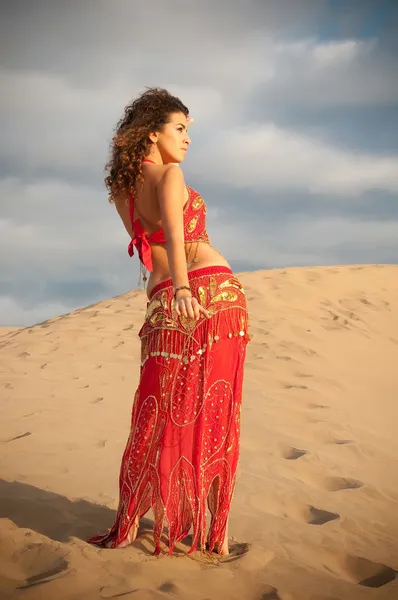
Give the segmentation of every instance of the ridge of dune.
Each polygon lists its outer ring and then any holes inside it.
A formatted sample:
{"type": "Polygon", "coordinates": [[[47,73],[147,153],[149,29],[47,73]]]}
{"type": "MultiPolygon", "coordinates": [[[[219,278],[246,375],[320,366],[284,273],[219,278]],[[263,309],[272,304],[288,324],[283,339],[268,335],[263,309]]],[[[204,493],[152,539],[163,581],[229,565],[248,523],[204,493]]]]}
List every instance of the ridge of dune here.
{"type": "Polygon", "coordinates": [[[151,514],[144,518],[136,544],[123,550],[100,550],[83,541],[112,524],[117,504],[120,460],[128,434],[132,401],[139,375],[139,332],[146,308],[145,292],[135,290],[29,327],[0,332],[1,371],[0,428],[0,588],[4,598],[78,598],[91,599],[119,597],[143,600],[177,599],[208,600],[364,600],[372,598],[383,600],[398,598],[398,374],[398,265],[351,265],[345,266],[274,269],[239,274],[247,294],[252,335],[246,363],[242,416],[241,456],[230,524],[234,552],[227,561],[184,555],[187,547],[181,542],[174,556],[152,557],[151,514]],[[250,543],[249,552],[241,554],[244,542],[250,543]]]}
{"type": "Polygon", "coordinates": [[[0,327],[0,337],[7,335],[10,333],[14,333],[14,332],[18,331],[19,328],[15,327],[0,327]]]}

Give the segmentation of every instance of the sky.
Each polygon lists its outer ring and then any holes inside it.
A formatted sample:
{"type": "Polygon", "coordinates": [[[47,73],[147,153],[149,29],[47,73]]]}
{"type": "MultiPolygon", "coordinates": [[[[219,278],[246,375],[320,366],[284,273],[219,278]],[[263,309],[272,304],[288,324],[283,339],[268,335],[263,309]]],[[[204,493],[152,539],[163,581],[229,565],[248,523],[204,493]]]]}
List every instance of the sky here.
{"type": "Polygon", "coordinates": [[[122,293],[138,286],[138,259],[127,257],[128,238],[114,207],[108,203],[103,171],[114,129],[126,106],[148,86],[165,87],[187,105],[194,122],[190,128],[192,143],[182,167],[187,183],[202,194],[208,206],[208,229],[212,244],[226,257],[235,271],[319,265],[398,263],[398,79],[395,73],[398,55],[398,3],[394,0],[152,0],[148,3],[134,0],[35,0],[15,0],[0,4],[0,246],[0,326],[27,326],[122,293]]]}

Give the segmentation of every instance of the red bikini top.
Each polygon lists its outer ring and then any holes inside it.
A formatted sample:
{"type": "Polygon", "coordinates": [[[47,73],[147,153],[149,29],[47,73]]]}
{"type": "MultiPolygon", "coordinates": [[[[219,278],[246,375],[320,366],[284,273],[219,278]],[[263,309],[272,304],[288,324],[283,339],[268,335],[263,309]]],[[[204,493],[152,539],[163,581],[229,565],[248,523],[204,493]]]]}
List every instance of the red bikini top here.
{"type": "MultiPolygon", "coordinates": [[[[184,239],[186,243],[202,242],[206,243],[210,243],[209,237],[206,231],[206,206],[201,195],[187,185],[189,196],[183,210],[184,224],[184,239]]],[[[131,194],[129,201],[130,216],[133,229],[133,237],[128,247],[128,253],[130,257],[134,255],[134,245],[136,248],[141,262],[149,272],[153,270],[150,243],[166,243],[164,229],[160,228],[148,236],[143,227],[139,217],[134,220],[134,198],[131,194]]]]}

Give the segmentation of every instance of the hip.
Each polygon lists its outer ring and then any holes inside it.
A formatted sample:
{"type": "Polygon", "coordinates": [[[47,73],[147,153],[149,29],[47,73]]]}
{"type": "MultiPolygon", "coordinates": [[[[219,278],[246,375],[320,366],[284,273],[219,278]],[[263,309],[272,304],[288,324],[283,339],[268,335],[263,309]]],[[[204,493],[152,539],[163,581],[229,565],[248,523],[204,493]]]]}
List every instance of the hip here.
{"type": "MultiPolygon", "coordinates": [[[[192,293],[204,307],[211,299],[218,296],[217,292],[222,293],[223,289],[232,287],[237,292],[230,295],[224,294],[225,298],[236,299],[234,297],[245,293],[242,284],[233,272],[228,264],[218,264],[220,263],[201,266],[196,266],[188,270],[188,278],[192,293]]],[[[150,292],[148,292],[149,302],[163,290],[166,290],[168,296],[173,297],[173,284],[171,276],[153,286],[150,292]]]]}
{"type": "Polygon", "coordinates": [[[220,342],[220,346],[229,340],[243,350],[250,337],[248,331],[248,315],[244,288],[239,280],[229,267],[213,265],[189,271],[188,277],[192,294],[210,315],[210,319],[201,315],[198,321],[177,314],[175,309],[174,290],[171,278],[158,284],[152,289],[148,303],[144,323],[139,333],[142,343],[142,365],[151,356],[182,360],[186,364],[198,355],[202,356],[211,350],[213,343],[220,342]]]}
{"type": "MultiPolygon", "coordinates": [[[[147,286],[147,294],[150,299],[158,285],[171,281],[171,277],[169,267],[166,248],[163,246],[152,245],[152,255],[154,268],[149,278],[147,286]]],[[[191,277],[190,274],[205,268],[212,267],[223,267],[230,270],[230,265],[220,253],[207,243],[200,243],[195,255],[195,259],[191,262],[187,261],[187,265],[188,276],[191,277]]],[[[186,255],[189,257],[189,253],[186,255]]]]}

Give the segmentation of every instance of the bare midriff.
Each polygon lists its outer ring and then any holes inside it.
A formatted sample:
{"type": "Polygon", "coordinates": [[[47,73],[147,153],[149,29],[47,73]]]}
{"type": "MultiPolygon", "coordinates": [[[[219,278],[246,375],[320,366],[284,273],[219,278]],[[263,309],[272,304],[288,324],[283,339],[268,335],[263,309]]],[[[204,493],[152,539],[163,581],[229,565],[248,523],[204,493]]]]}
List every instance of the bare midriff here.
{"type": "MultiPolygon", "coordinates": [[[[189,242],[185,244],[186,254],[189,260],[190,254],[195,255],[195,262],[191,263],[187,266],[187,271],[190,272],[206,267],[213,266],[223,266],[230,268],[229,264],[222,255],[209,244],[204,242],[189,242]]],[[[147,285],[147,294],[149,298],[152,289],[158,284],[171,278],[168,261],[166,246],[165,244],[151,244],[153,270],[149,277],[147,285]]]]}

